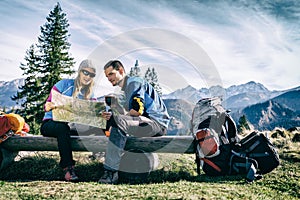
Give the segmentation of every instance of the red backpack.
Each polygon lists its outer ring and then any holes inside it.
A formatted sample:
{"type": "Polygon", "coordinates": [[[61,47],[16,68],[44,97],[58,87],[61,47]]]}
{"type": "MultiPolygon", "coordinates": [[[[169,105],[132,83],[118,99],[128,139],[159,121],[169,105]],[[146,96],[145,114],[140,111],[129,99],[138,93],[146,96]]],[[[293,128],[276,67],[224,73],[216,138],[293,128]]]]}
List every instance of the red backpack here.
{"type": "Polygon", "coordinates": [[[10,123],[8,118],[4,115],[0,115],[0,137],[4,135],[10,130],[11,130],[12,127],[10,123]]]}

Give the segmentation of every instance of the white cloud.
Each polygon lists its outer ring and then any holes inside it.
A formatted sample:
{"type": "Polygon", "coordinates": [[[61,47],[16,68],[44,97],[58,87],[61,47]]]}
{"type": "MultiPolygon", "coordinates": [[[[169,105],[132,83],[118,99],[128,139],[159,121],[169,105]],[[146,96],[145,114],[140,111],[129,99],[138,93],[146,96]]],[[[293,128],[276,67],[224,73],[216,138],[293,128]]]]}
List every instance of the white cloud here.
{"type": "MultiPolygon", "coordinates": [[[[298,57],[300,52],[299,31],[299,9],[295,8],[286,13],[296,18],[283,16],[277,17],[271,14],[272,8],[268,2],[250,2],[242,1],[235,3],[229,0],[208,2],[186,1],[188,2],[158,0],[154,1],[65,1],[61,2],[62,9],[66,13],[70,25],[69,30],[71,34],[70,41],[72,45],[70,51],[77,63],[89,56],[95,48],[110,38],[131,30],[148,27],[161,28],[177,32],[191,39],[203,48],[216,66],[225,86],[243,83],[253,80],[264,84],[271,89],[284,89],[298,85],[300,79],[298,71],[300,61],[298,57]]],[[[19,65],[22,61],[29,46],[36,41],[39,34],[39,29],[46,21],[46,17],[58,1],[0,1],[1,33],[0,41],[1,49],[0,63],[2,67],[9,68],[1,73],[0,80],[11,80],[20,76],[19,65]]],[[[133,60],[138,59],[144,64],[157,63],[167,66],[172,65],[181,73],[186,72],[185,78],[189,76],[190,71],[184,69],[189,65],[179,57],[166,52],[162,53],[154,49],[141,52],[129,52],[121,58],[128,66],[133,65],[133,60]]]]}

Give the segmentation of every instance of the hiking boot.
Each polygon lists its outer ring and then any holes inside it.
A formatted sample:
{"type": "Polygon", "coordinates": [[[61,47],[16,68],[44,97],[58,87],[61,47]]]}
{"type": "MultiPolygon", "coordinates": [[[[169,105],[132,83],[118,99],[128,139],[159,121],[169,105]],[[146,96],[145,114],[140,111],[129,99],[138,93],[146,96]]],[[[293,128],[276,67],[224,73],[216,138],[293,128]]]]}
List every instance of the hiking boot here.
{"type": "Polygon", "coordinates": [[[105,170],[103,175],[99,180],[98,182],[100,183],[107,184],[116,184],[118,181],[118,173],[117,171],[113,171],[105,170]]]}
{"type": "Polygon", "coordinates": [[[66,177],[64,177],[66,181],[74,182],[79,180],[77,179],[79,179],[75,173],[74,168],[74,166],[71,166],[64,168],[65,176],[66,177]]]}

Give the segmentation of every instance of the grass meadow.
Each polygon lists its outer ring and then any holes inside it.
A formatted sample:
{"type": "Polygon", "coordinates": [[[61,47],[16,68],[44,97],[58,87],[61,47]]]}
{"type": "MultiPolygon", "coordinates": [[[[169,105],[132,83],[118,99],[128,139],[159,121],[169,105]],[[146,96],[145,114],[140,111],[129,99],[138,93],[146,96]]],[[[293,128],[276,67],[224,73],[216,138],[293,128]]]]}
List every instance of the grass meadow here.
{"type": "Polygon", "coordinates": [[[233,176],[211,177],[204,174],[197,175],[193,154],[158,154],[160,161],[158,169],[150,173],[146,180],[121,178],[119,184],[115,185],[104,185],[97,182],[103,172],[103,160],[100,156],[96,159],[90,159],[91,153],[74,152],[74,157],[77,162],[76,169],[77,174],[80,178],[79,183],[71,183],[63,181],[63,171],[58,167],[59,157],[57,152],[26,152],[22,155],[17,157],[15,162],[6,169],[1,171],[0,176],[0,199],[20,199],[24,200],[37,199],[140,199],[222,199],[300,199],[300,142],[292,142],[290,133],[286,131],[280,131],[284,134],[279,134],[273,139],[273,143],[277,146],[280,154],[281,164],[275,170],[268,174],[264,175],[263,179],[254,182],[250,184],[246,183],[244,176],[233,176]]]}

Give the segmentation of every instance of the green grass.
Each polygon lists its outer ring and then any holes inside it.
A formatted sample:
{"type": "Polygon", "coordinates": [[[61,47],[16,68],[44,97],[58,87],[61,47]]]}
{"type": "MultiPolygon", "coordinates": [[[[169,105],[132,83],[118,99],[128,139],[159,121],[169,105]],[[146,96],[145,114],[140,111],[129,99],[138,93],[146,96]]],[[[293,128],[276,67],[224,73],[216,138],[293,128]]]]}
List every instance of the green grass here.
{"type": "Polygon", "coordinates": [[[81,178],[81,182],[77,183],[67,183],[62,180],[63,174],[58,165],[58,155],[55,153],[38,153],[35,156],[22,158],[20,161],[16,162],[6,170],[1,172],[0,179],[0,199],[202,199],[300,199],[300,181],[300,163],[289,160],[281,159],[281,165],[262,179],[251,184],[246,183],[243,176],[209,177],[202,173],[199,177],[195,171],[195,166],[193,162],[194,155],[169,154],[159,154],[161,162],[158,170],[154,171],[149,175],[148,179],[144,182],[121,179],[121,183],[117,185],[106,185],[98,184],[97,181],[101,175],[103,170],[102,162],[96,161],[90,161],[86,153],[75,153],[75,158],[80,161],[77,166],[77,173],[81,178]]]}
{"type": "Polygon", "coordinates": [[[124,176],[118,185],[106,185],[98,184],[97,182],[103,172],[103,164],[98,160],[93,160],[89,159],[90,153],[74,153],[74,156],[77,161],[76,170],[77,174],[82,180],[78,183],[69,183],[63,181],[63,173],[58,165],[59,157],[57,152],[38,152],[33,155],[23,157],[18,161],[14,162],[10,167],[0,172],[0,199],[91,199],[199,199],[293,199],[300,199],[300,157],[299,142],[293,143],[285,141],[279,150],[280,154],[281,162],[280,166],[270,173],[265,175],[262,179],[251,184],[247,184],[243,176],[210,177],[204,174],[198,175],[195,170],[194,155],[184,154],[158,154],[160,161],[159,168],[151,173],[146,181],[126,179],[124,176]]]}

